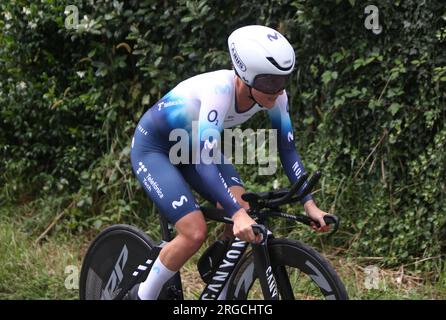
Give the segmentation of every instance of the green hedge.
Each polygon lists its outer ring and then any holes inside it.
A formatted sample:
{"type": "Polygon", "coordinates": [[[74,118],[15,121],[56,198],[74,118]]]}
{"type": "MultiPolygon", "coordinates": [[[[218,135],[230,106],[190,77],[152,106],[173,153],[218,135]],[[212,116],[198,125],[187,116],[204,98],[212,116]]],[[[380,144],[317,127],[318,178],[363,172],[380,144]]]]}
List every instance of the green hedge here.
{"type": "MultiPolygon", "coordinates": [[[[197,73],[230,67],[226,46],[227,35],[236,28],[248,24],[265,24],[279,29],[289,38],[296,50],[298,65],[289,91],[298,149],[308,170],[322,169],[324,176],[316,198],[322,209],[333,210],[343,218],[343,229],[332,242],[358,255],[383,257],[386,263],[399,263],[441,256],[442,250],[441,227],[445,220],[446,135],[445,120],[446,57],[445,53],[446,11],[443,1],[310,1],[274,1],[253,3],[236,1],[93,1],[22,1],[4,0],[0,5],[0,108],[1,200],[3,204],[21,204],[41,198],[63,197],[66,207],[72,201],[71,215],[64,220],[70,230],[135,218],[148,204],[132,175],[129,160],[129,143],[136,123],[145,110],[178,82],[197,73]],[[382,32],[376,35],[364,27],[364,8],[370,4],[377,5],[382,32]],[[77,6],[82,27],[67,30],[65,7],[70,4],[77,6]]],[[[264,189],[272,186],[271,177],[256,176],[255,167],[241,166],[240,172],[250,188],[264,189]]],[[[253,127],[267,125],[266,117],[259,116],[247,124],[253,127]]],[[[282,175],[277,179],[286,186],[286,178],[282,175]]]]}

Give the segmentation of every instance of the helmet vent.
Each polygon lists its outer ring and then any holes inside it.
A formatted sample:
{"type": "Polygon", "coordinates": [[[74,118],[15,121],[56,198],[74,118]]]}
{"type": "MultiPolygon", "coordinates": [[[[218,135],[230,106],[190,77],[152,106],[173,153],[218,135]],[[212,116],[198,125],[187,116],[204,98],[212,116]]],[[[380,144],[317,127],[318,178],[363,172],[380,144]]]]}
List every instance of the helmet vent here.
{"type": "Polygon", "coordinates": [[[273,57],[267,57],[268,61],[269,61],[278,69],[282,71],[287,71],[291,70],[292,66],[291,64],[290,66],[285,68],[281,67],[273,57]]]}

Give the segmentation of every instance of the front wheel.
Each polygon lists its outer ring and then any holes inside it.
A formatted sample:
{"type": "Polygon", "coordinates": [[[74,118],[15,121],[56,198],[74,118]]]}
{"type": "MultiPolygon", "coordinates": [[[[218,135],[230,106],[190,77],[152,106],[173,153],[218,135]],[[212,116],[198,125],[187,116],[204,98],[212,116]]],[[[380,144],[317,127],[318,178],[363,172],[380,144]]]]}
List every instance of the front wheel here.
{"type": "MultiPolygon", "coordinates": [[[[297,241],[285,239],[271,239],[268,244],[270,260],[280,299],[286,300],[307,299],[348,300],[348,295],[344,286],[336,272],[329,262],[312,248],[297,241]]],[[[263,299],[261,287],[255,270],[253,254],[252,251],[247,253],[237,266],[235,270],[228,289],[228,299],[242,300],[253,299],[263,299]]]]}

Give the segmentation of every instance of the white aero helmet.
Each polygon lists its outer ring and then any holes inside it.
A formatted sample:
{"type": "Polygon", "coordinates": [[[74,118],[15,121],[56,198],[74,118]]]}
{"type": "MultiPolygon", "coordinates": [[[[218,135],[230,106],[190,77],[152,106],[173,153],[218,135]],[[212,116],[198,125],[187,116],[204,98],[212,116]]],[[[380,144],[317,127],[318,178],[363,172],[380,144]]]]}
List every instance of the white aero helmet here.
{"type": "Polygon", "coordinates": [[[277,31],[268,27],[257,25],[250,25],[234,30],[228,38],[228,43],[229,51],[233,65],[238,76],[249,86],[267,93],[274,93],[283,89],[286,85],[290,73],[293,71],[295,63],[295,54],[291,45],[285,37],[277,31]]]}

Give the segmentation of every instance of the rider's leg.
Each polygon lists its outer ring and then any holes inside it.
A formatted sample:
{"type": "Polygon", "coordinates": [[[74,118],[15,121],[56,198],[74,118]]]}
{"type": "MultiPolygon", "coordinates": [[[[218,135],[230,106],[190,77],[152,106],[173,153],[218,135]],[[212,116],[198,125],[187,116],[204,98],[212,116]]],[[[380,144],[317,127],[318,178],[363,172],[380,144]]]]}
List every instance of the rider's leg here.
{"type": "Polygon", "coordinates": [[[177,232],[177,236],[165,246],[163,248],[160,253],[160,258],[166,266],[172,270],[178,271],[191,256],[198,251],[206,238],[207,234],[207,226],[203,215],[201,211],[197,210],[190,213],[183,217],[174,225],[177,232]]]}
{"type": "Polygon", "coordinates": [[[177,236],[163,248],[158,259],[154,263],[146,280],[139,285],[138,296],[143,299],[156,299],[165,283],[175,274],[190,256],[198,250],[205,238],[207,230],[205,221],[194,196],[178,168],[171,164],[168,154],[143,148],[145,145],[136,139],[131,154],[131,160],[134,173],[144,190],[160,211],[177,229],[177,236]]]}
{"type": "Polygon", "coordinates": [[[182,217],[175,225],[177,233],[175,238],[163,247],[146,280],[140,285],[138,293],[139,297],[144,300],[152,300],[157,299],[163,286],[184,264],[201,246],[205,239],[207,234],[207,227],[202,211],[196,210],[182,217]]]}

